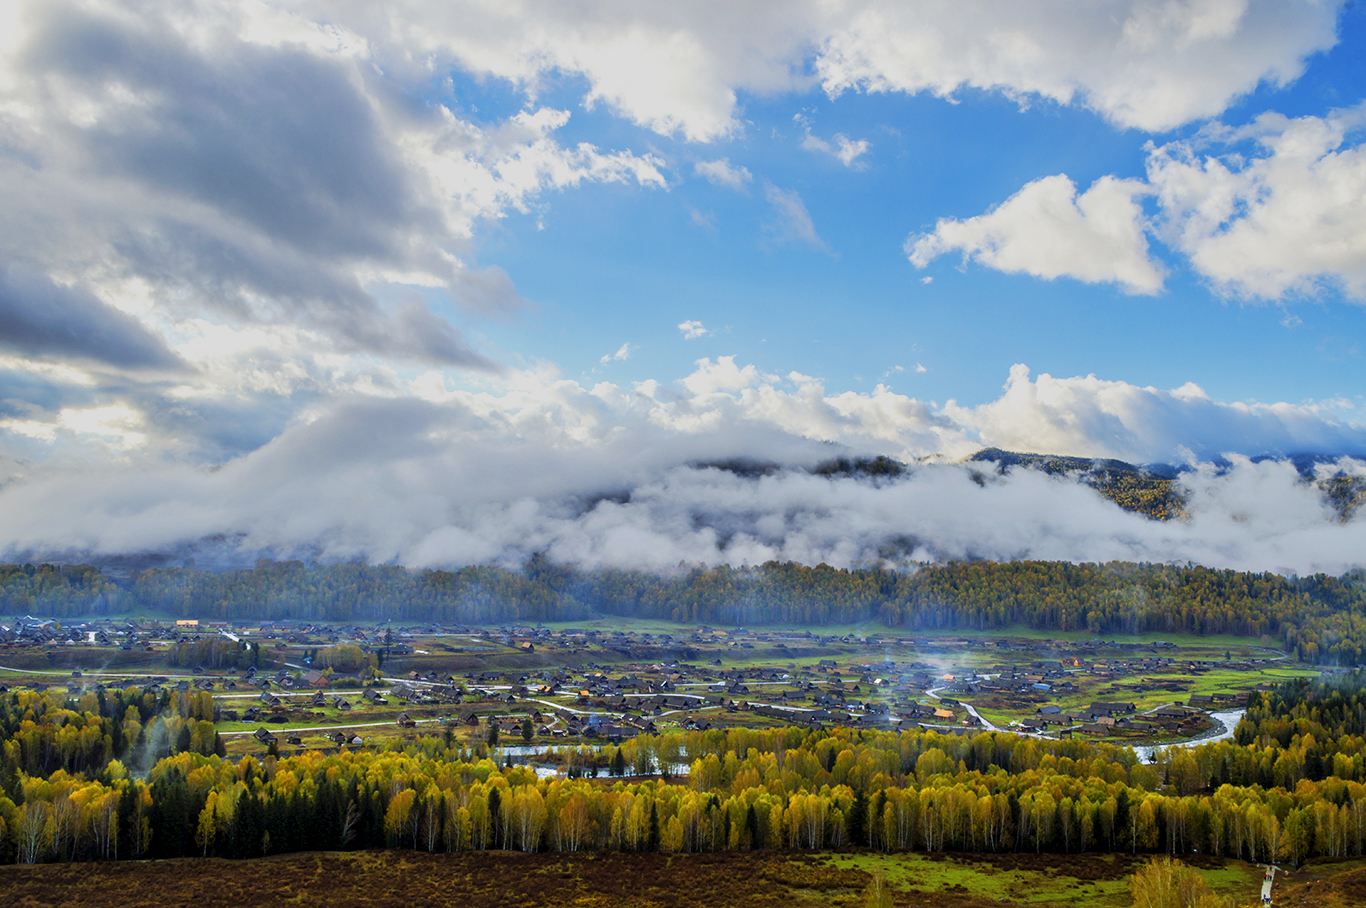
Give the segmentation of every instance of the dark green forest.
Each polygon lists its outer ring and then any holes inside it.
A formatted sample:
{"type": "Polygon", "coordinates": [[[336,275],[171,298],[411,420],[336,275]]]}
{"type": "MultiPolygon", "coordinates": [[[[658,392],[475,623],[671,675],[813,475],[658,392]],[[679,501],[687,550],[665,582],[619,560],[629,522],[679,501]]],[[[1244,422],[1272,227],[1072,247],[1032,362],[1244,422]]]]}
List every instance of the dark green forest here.
{"type": "Polygon", "coordinates": [[[599,615],[657,618],[697,624],[826,626],[876,621],[892,629],[988,629],[1014,626],[1105,634],[1155,631],[1264,637],[1309,663],[1348,665],[1366,664],[1366,575],[1292,577],[1187,566],[1124,563],[1080,564],[1061,562],[957,562],[901,571],[771,563],[752,568],[692,568],[668,576],[626,571],[586,572],[536,559],[520,570],[483,566],[447,571],[381,566],[264,561],[249,569],[218,571],[184,568],[152,568],[120,582],[90,566],[12,565],[0,567],[0,614],[66,617],[135,613],[206,619],[349,621],[423,621],[472,624],[574,620],[599,615]]]}

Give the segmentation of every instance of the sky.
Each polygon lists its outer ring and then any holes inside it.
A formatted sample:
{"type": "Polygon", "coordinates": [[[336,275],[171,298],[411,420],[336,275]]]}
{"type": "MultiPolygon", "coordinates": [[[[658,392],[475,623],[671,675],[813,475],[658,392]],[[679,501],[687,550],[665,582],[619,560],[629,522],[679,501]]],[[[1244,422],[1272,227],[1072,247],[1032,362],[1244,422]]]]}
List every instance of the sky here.
{"type": "MultiPolygon", "coordinates": [[[[1209,492],[1217,533],[1154,539],[1124,524],[1102,543],[1030,543],[1036,524],[1022,517],[1019,537],[974,550],[979,524],[944,528],[966,490],[927,502],[913,529],[882,519],[801,536],[782,514],[825,509],[802,483],[768,491],[801,500],[703,520],[716,538],[686,542],[706,494],[689,464],[736,456],[805,465],[840,452],[951,466],[983,446],[1192,465],[1220,458],[1292,499],[1301,479],[1245,460],[1269,454],[1366,456],[1366,7],[1327,0],[1103,0],[1093,3],[533,3],[24,1],[0,5],[0,550],[117,553],[219,536],[383,561],[448,564],[524,556],[526,539],[590,564],[794,558],[866,563],[891,534],[938,540],[930,556],[1182,557],[1291,570],[1354,566],[1348,547],[1289,546],[1305,556],[1273,554],[1285,525],[1251,542],[1245,503],[1209,492]],[[625,488],[657,490],[642,524],[592,539],[599,497],[625,488]],[[654,533],[659,544],[648,553],[626,544],[654,533]]],[[[1300,528],[1325,516],[1309,501],[1300,528]]]]}

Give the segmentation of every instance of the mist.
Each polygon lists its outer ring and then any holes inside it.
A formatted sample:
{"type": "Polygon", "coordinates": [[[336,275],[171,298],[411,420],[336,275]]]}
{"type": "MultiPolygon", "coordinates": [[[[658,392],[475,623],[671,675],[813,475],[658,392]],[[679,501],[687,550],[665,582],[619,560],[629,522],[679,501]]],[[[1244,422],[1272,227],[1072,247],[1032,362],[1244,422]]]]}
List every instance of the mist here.
{"type": "MultiPolygon", "coordinates": [[[[898,478],[814,474],[811,467],[834,456],[862,453],[843,445],[812,441],[756,424],[685,434],[629,426],[598,440],[548,442],[497,430],[450,406],[363,402],[291,428],[264,446],[218,467],[151,463],[47,473],[0,489],[0,553],[7,559],[97,559],[213,546],[233,558],[296,557],[449,568],[488,563],[515,567],[537,553],[571,566],[669,572],[688,565],[751,565],[773,560],[851,567],[965,559],[1170,562],[1295,574],[1345,571],[1364,565],[1366,524],[1335,511],[1318,486],[1287,461],[1233,457],[1185,469],[1177,479],[1186,504],[1184,517],[1163,523],[1122,509],[1079,480],[1018,467],[1002,474],[987,465],[944,460],[916,464],[898,478]],[[739,471],[706,464],[746,457],[763,461],[766,469],[739,471]]],[[[1343,458],[1319,471],[1366,474],[1362,461],[1343,458]]]]}

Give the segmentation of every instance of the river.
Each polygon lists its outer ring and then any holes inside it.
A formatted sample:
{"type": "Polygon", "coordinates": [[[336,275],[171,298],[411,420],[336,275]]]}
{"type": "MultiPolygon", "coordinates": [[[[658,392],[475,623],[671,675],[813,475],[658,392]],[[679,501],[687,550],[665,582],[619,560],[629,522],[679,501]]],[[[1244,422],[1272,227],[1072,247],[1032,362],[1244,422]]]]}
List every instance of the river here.
{"type": "Polygon", "coordinates": [[[1194,746],[1232,738],[1235,729],[1246,710],[1241,709],[1217,711],[1210,714],[1212,719],[1222,728],[1218,731],[1214,731],[1201,737],[1166,744],[1148,745],[1134,745],[1133,749],[1143,763],[1151,762],[1155,752],[1162,749],[1194,746]]]}

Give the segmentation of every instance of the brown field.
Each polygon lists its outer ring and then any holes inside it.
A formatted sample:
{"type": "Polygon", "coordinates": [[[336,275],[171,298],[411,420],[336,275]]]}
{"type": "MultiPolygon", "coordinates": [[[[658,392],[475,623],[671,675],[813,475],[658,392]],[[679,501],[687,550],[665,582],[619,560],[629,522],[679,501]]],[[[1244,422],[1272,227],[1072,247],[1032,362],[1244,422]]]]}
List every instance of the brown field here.
{"type": "MultiPolygon", "coordinates": [[[[384,852],[298,854],[244,861],[205,859],[2,867],[0,885],[6,906],[212,906],[306,904],[402,906],[482,905],[667,906],[740,905],[775,906],[856,906],[862,903],[869,867],[878,866],[891,884],[897,905],[966,908],[1001,904],[1058,905],[1128,905],[1123,878],[1143,859],[1106,855],[894,856],[848,854],[580,855],[572,857],[498,852],[450,855],[388,850],[384,852]]],[[[1366,864],[1359,862],[1307,866],[1277,884],[1277,905],[1323,908],[1366,904],[1366,864]]],[[[1204,870],[1221,881],[1219,889],[1249,905],[1261,872],[1251,865],[1210,863],[1204,870]]]]}
{"type": "Polygon", "coordinates": [[[1287,908],[1352,908],[1366,904],[1366,862],[1358,861],[1326,862],[1317,862],[1295,871],[1284,877],[1276,884],[1275,905],[1287,908]]]}

